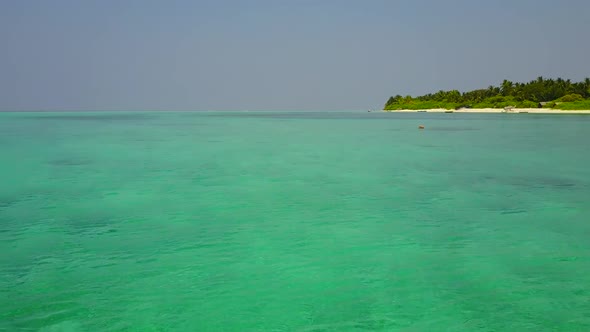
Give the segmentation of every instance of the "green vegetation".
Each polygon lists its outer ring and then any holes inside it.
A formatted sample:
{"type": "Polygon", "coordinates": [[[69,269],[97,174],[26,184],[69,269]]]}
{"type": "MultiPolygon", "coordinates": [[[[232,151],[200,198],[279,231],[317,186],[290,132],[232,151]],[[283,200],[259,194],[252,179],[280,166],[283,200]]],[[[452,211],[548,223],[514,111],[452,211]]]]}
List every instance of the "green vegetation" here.
{"type": "Polygon", "coordinates": [[[590,110],[590,100],[582,100],[584,101],[566,102],[558,104],[554,107],[555,109],[566,110],[590,110]]]}
{"type": "Polygon", "coordinates": [[[499,87],[490,86],[486,89],[480,89],[462,93],[457,90],[445,91],[440,91],[436,93],[415,97],[408,96],[404,97],[400,95],[390,97],[385,105],[384,110],[397,110],[406,109],[413,110],[442,108],[447,109],[472,108],[503,108],[507,107],[526,108],[538,108],[542,107],[566,110],[590,110],[590,77],[579,83],[573,83],[569,80],[557,79],[546,79],[541,77],[528,83],[513,83],[505,79],[499,87]]]}

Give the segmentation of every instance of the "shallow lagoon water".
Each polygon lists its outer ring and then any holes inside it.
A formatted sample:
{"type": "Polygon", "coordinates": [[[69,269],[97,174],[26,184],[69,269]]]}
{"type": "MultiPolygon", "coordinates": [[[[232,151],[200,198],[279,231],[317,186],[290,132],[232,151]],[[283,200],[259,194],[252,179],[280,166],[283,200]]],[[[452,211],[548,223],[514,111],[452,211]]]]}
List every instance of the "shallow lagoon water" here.
{"type": "Polygon", "coordinates": [[[590,116],[515,114],[396,114],[357,112],[127,112],[51,113],[0,113],[0,330],[91,331],[590,331],[590,152],[590,116]]]}

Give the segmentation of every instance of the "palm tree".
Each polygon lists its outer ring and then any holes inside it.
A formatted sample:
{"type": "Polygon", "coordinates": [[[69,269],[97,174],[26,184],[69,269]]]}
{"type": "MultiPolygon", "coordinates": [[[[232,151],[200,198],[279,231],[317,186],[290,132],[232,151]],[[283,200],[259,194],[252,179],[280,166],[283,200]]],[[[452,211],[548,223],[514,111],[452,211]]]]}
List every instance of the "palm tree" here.
{"type": "Polygon", "coordinates": [[[513,84],[511,81],[505,80],[502,83],[502,88],[501,88],[503,96],[509,96],[511,93],[513,89],[513,84]]]}

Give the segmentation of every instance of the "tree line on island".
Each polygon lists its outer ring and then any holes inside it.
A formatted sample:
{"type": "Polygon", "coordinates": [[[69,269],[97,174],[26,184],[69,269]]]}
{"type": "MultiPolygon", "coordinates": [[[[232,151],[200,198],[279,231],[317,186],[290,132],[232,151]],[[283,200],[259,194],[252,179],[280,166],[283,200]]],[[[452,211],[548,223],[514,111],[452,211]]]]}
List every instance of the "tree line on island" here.
{"type": "Polygon", "coordinates": [[[486,89],[480,89],[462,93],[457,90],[443,91],[416,97],[398,95],[390,97],[383,110],[395,110],[408,109],[412,110],[429,109],[492,108],[503,108],[507,107],[524,108],[550,108],[568,110],[590,109],[590,78],[574,83],[570,79],[565,80],[560,78],[554,79],[547,79],[540,77],[528,83],[514,83],[505,79],[500,86],[491,86],[486,89]]]}

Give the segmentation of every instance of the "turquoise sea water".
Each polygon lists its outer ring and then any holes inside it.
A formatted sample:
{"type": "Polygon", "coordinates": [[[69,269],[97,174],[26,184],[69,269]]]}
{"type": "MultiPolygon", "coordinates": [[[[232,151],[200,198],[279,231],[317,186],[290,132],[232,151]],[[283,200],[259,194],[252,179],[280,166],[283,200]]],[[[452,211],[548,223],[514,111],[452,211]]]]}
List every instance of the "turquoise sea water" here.
{"type": "Polygon", "coordinates": [[[590,331],[590,116],[514,114],[393,114],[357,112],[98,112],[94,113],[0,113],[0,330],[90,331],[590,331]]]}

